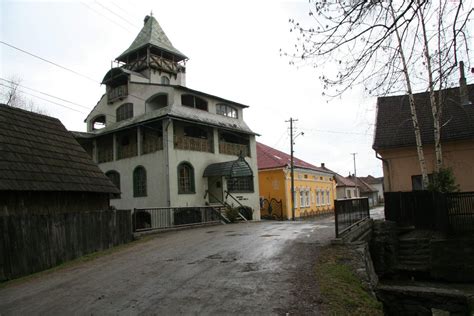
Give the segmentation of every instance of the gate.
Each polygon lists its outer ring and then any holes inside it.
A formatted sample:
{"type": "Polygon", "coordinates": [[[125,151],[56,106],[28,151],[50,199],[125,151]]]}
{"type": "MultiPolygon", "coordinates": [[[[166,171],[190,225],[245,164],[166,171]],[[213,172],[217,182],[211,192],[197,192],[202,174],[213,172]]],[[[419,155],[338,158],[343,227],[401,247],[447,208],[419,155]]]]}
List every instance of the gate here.
{"type": "Polygon", "coordinates": [[[261,219],[283,220],[283,205],[281,200],[277,201],[276,199],[272,198],[270,200],[266,199],[261,199],[260,202],[261,219]]]}

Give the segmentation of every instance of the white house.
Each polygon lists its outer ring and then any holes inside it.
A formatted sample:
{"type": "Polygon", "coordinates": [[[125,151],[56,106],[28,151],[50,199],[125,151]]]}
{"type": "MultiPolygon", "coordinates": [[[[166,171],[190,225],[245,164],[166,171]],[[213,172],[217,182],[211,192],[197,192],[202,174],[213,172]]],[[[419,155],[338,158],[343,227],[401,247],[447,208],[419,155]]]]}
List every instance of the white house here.
{"type": "Polygon", "coordinates": [[[108,71],[102,82],[106,87],[106,92],[86,119],[88,133],[75,133],[76,137],[103,170],[121,190],[121,195],[111,200],[111,204],[120,209],[155,207],[170,207],[203,206],[214,203],[225,202],[236,207],[240,203],[253,209],[253,219],[259,219],[258,175],[255,134],[243,120],[243,112],[248,106],[186,87],[185,81],[187,57],[174,47],[153,16],[145,16],[144,26],[129,48],[116,58],[117,66],[108,71]]]}

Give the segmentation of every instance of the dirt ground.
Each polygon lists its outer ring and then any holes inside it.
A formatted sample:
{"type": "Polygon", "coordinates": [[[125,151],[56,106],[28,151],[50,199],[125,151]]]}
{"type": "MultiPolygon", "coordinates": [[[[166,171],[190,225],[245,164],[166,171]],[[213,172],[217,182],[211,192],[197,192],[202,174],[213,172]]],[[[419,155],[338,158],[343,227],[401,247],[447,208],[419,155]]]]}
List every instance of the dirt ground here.
{"type": "Polygon", "coordinates": [[[311,221],[281,222],[267,221],[206,227],[158,234],[152,239],[100,257],[91,261],[72,265],[34,279],[12,284],[0,289],[0,315],[21,314],[164,314],[168,315],[185,314],[208,314],[297,315],[319,314],[319,291],[314,269],[319,247],[328,243],[334,235],[334,218],[330,217],[311,221]]]}

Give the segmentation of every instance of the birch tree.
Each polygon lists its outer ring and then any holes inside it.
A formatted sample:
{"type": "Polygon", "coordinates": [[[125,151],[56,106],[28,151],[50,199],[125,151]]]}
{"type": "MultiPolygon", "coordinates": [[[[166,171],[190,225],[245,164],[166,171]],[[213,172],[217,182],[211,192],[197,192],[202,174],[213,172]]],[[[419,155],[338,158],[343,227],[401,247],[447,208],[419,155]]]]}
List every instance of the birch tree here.
{"type": "Polygon", "coordinates": [[[378,96],[403,92],[408,95],[412,122],[414,128],[418,158],[424,186],[428,186],[427,170],[416,110],[415,91],[428,91],[430,97],[436,158],[435,172],[443,165],[440,137],[441,128],[440,124],[443,102],[442,90],[455,84],[454,75],[460,58],[465,59],[470,66],[468,25],[472,14],[472,1],[434,0],[406,0],[394,1],[372,0],[343,0],[339,1],[323,0],[310,0],[309,21],[304,22],[290,19],[291,31],[295,33],[297,41],[295,52],[283,54],[292,57],[290,64],[309,64],[316,68],[323,66],[326,71],[319,78],[323,84],[324,94],[330,97],[339,96],[356,85],[362,85],[369,95],[378,96]],[[338,70],[334,72],[328,71],[328,64],[338,70]]]}

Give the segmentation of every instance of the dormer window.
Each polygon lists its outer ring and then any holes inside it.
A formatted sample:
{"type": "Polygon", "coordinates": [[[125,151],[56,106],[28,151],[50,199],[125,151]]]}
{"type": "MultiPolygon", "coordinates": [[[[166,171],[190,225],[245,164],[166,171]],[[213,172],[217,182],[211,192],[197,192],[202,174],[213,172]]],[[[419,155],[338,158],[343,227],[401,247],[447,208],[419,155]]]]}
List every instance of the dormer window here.
{"type": "Polygon", "coordinates": [[[117,108],[116,113],[116,122],[119,122],[133,117],[133,104],[131,103],[125,103],[117,108]]]}
{"type": "Polygon", "coordinates": [[[105,115],[100,115],[96,117],[91,121],[91,124],[92,130],[96,130],[104,128],[106,125],[106,119],[105,115]]]}
{"type": "Polygon", "coordinates": [[[208,111],[208,108],[207,101],[199,97],[193,95],[187,94],[183,94],[181,97],[181,102],[183,106],[191,107],[194,108],[206,111],[208,111]]]}
{"type": "Polygon", "coordinates": [[[233,118],[238,118],[238,114],[237,109],[236,109],[233,107],[226,104],[218,104],[217,107],[216,112],[217,114],[233,118]]]}
{"type": "Polygon", "coordinates": [[[161,79],[161,84],[165,85],[169,85],[170,83],[170,79],[166,76],[162,76],[161,79]]]}

